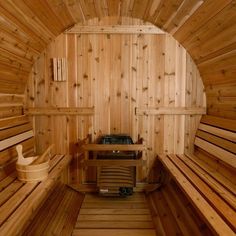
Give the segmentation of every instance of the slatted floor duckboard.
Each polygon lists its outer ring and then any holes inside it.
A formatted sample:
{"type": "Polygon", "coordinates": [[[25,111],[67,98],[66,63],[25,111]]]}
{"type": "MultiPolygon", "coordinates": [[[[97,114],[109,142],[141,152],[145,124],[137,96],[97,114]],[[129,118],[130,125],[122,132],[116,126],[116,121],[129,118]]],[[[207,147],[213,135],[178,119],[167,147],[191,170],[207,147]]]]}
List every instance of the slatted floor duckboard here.
{"type": "Polygon", "coordinates": [[[76,222],[75,228],[72,235],[75,236],[122,236],[126,235],[133,236],[154,236],[156,235],[152,219],[146,199],[145,195],[141,193],[135,193],[134,195],[126,198],[112,197],[103,197],[93,194],[86,194],[86,195],[76,222]]]}

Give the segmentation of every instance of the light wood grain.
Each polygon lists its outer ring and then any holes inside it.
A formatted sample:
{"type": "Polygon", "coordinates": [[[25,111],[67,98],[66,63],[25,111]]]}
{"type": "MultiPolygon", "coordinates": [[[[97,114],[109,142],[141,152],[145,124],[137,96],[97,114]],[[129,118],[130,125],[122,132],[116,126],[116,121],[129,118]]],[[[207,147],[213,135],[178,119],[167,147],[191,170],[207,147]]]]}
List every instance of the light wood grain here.
{"type": "Polygon", "coordinates": [[[225,150],[217,146],[199,138],[196,138],[195,141],[195,145],[205,150],[207,150],[207,152],[215,156],[220,160],[230,166],[234,168],[236,168],[235,155],[236,157],[236,155],[225,150]]]}
{"type": "Polygon", "coordinates": [[[87,26],[76,25],[71,28],[65,31],[66,34],[165,34],[162,30],[158,28],[153,25],[112,25],[96,26],[91,25],[87,26]]]}
{"type": "Polygon", "coordinates": [[[14,136],[3,140],[1,141],[0,142],[0,151],[1,151],[9,147],[21,142],[30,138],[33,137],[33,131],[31,130],[14,136]]]}
{"type": "Polygon", "coordinates": [[[160,158],[167,169],[171,171],[171,173],[175,179],[180,185],[181,189],[186,193],[190,201],[194,203],[194,207],[195,206],[200,210],[201,214],[206,220],[211,229],[219,234],[225,234],[226,230],[228,233],[226,234],[232,235],[234,234],[232,230],[217,213],[214,208],[209,205],[208,203],[202,196],[191,184],[191,183],[172,162],[171,160],[164,155],[159,157],[160,158]]]}
{"type": "Polygon", "coordinates": [[[94,111],[94,109],[93,107],[83,108],[75,108],[69,107],[71,108],[63,107],[58,107],[56,108],[26,108],[25,110],[25,114],[28,115],[32,115],[36,116],[37,115],[42,116],[42,115],[46,116],[51,115],[93,115],[94,111]]]}
{"type": "Polygon", "coordinates": [[[136,114],[139,115],[201,115],[206,114],[206,109],[204,108],[194,108],[176,107],[170,107],[172,108],[166,107],[161,107],[157,108],[149,108],[145,109],[139,108],[136,109],[136,114]]]}
{"type": "MultiPolygon", "coordinates": [[[[147,165],[145,165],[137,171],[138,182],[148,177],[152,182],[155,175],[151,168],[155,160],[156,153],[169,153],[176,152],[182,154],[187,147],[192,152],[195,131],[200,115],[187,114],[175,115],[140,116],[135,114],[135,107],[144,108],[163,107],[167,109],[174,110],[180,107],[204,112],[205,102],[204,86],[196,66],[185,49],[181,46],[170,36],[166,34],[155,35],[149,34],[93,34],[72,34],[60,35],[48,48],[35,63],[26,91],[26,107],[36,109],[41,107],[45,109],[45,115],[34,116],[37,148],[41,152],[46,149],[48,144],[55,143],[55,150],[61,153],[73,151],[73,143],[77,143],[77,139],[84,139],[88,134],[92,134],[92,142],[96,142],[101,134],[121,133],[130,134],[135,143],[139,136],[143,138],[147,148],[143,154],[143,159],[147,161],[147,165]],[[48,58],[68,58],[68,83],[57,83],[52,81],[48,58]],[[69,110],[85,107],[94,108],[92,116],[79,115],[71,116],[69,110]],[[50,115],[51,107],[68,108],[67,112],[59,114],[50,115]]],[[[147,24],[138,19],[112,17],[90,20],[80,26],[126,25],[134,26],[147,24]]],[[[95,172],[92,168],[79,172],[76,166],[78,162],[71,169],[74,182],[95,182],[96,176],[95,172]]]]}
{"type": "Polygon", "coordinates": [[[142,144],[134,144],[130,145],[124,144],[86,144],[82,146],[82,150],[83,149],[86,151],[134,151],[145,150],[145,146],[142,144]]]}
{"type": "Polygon", "coordinates": [[[121,236],[125,235],[136,236],[144,236],[142,235],[149,236],[154,236],[156,235],[155,230],[149,230],[125,229],[117,229],[113,230],[109,229],[100,229],[102,230],[96,229],[78,229],[74,230],[72,235],[75,236],[92,236],[95,234],[99,236],[121,236]]]}

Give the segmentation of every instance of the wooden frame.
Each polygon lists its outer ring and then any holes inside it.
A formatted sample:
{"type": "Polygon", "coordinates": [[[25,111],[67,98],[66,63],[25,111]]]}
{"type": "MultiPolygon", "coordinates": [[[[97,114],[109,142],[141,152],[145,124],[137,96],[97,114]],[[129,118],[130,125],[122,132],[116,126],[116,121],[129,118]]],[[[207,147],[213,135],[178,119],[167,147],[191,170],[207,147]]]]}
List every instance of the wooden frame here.
{"type": "Polygon", "coordinates": [[[44,116],[53,115],[94,115],[94,107],[76,107],[72,108],[70,107],[39,107],[28,107],[26,108],[25,108],[24,112],[26,115],[37,116],[41,116],[46,115],[44,116]]]}
{"type": "MultiPolygon", "coordinates": [[[[80,177],[82,181],[78,184],[80,185],[75,188],[84,191],[96,191],[97,189],[94,184],[92,190],[87,188],[88,184],[89,183],[83,183],[83,173],[84,173],[83,169],[87,169],[89,167],[97,167],[99,171],[102,167],[105,167],[118,168],[136,167],[140,167],[146,164],[146,161],[142,160],[143,159],[131,160],[119,160],[121,159],[112,160],[96,159],[97,155],[98,152],[107,151],[143,151],[146,149],[144,144],[139,144],[142,142],[142,138],[138,140],[137,144],[94,144],[88,143],[89,141],[89,137],[88,137],[83,140],[78,141],[78,151],[77,151],[79,158],[79,165],[78,165],[81,169],[82,170],[78,172],[82,175],[80,177]],[[89,159],[89,152],[92,151],[93,153],[93,159],[89,159]]],[[[135,182],[136,184],[136,179],[137,177],[135,175],[135,182]]],[[[91,186],[91,184],[88,185],[91,186]]]]}
{"type": "Polygon", "coordinates": [[[157,107],[155,108],[136,108],[135,110],[135,114],[138,115],[201,115],[206,114],[206,108],[204,107],[157,107]]]}
{"type": "Polygon", "coordinates": [[[95,159],[97,160],[84,160],[81,162],[82,166],[94,166],[98,167],[105,166],[122,166],[126,167],[135,166],[141,166],[145,164],[146,164],[146,162],[142,160],[110,160],[99,160],[95,159]]]}
{"type": "Polygon", "coordinates": [[[130,144],[132,145],[124,144],[86,144],[82,146],[82,149],[85,151],[114,151],[112,150],[119,151],[141,151],[145,150],[145,146],[142,144],[130,144]]]}
{"type": "Polygon", "coordinates": [[[141,151],[145,150],[145,146],[142,144],[83,144],[82,149],[85,153],[84,158],[81,162],[81,166],[84,167],[93,166],[97,167],[108,166],[118,167],[122,166],[129,167],[137,167],[146,164],[146,162],[141,159],[137,160],[120,160],[122,159],[116,160],[106,160],[96,159],[97,152],[106,151],[141,151]],[[94,152],[93,160],[88,160],[88,154],[89,150],[94,152]]]}
{"type": "Polygon", "coordinates": [[[86,26],[76,25],[71,28],[65,31],[65,34],[165,34],[165,32],[153,25],[109,25],[105,26],[93,25],[86,26]]]}

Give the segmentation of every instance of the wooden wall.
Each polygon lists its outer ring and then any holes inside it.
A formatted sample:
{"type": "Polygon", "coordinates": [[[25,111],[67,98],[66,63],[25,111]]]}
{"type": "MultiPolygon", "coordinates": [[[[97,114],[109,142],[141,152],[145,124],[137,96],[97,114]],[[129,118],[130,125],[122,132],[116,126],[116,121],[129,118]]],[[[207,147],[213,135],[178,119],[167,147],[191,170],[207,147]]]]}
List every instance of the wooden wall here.
{"type": "Polygon", "coordinates": [[[18,0],[16,1],[0,1],[0,29],[1,33],[0,48],[0,93],[16,94],[20,94],[24,93],[29,73],[34,62],[40,54],[52,40],[65,30],[77,23],[98,17],[101,18],[106,16],[131,17],[142,19],[150,22],[173,35],[176,40],[187,49],[198,67],[206,89],[206,93],[208,100],[208,113],[211,115],[227,117],[232,119],[236,119],[236,107],[235,109],[236,98],[235,94],[236,88],[236,78],[235,74],[236,68],[236,55],[235,51],[236,47],[236,5],[234,0],[193,0],[189,1],[185,0],[127,0],[123,1],[117,0],[104,0],[88,1],[62,0],[58,1],[46,0],[37,1],[27,0],[18,0]]]}
{"type": "Polygon", "coordinates": [[[7,118],[13,116],[18,116],[23,114],[23,109],[25,97],[24,94],[6,94],[0,93],[0,119],[5,118],[7,118]]]}
{"type": "MultiPolygon", "coordinates": [[[[71,146],[80,138],[84,138],[88,134],[92,134],[93,142],[100,134],[119,133],[130,134],[135,142],[139,135],[144,138],[148,151],[144,154],[147,164],[140,173],[140,180],[144,180],[150,171],[157,153],[178,153],[191,152],[193,148],[193,138],[199,121],[200,115],[140,115],[135,114],[135,108],[143,109],[156,108],[191,107],[205,107],[205,101],[204,88],[198,70],[190,56],[182,46],[168,34],[153,35],[149,34],[109,34],[62,34],[53,41],[35,62],[28,82],[26,94],[26,107],[48,107],[94,107],[94,116],[48,116],[46,111],[44,116],[34,116],[37,148],[39,152],[51,143],[55,143],[57,152],[62,153],[69,152],[71,146]],[[55,56],[67,58],[68,64],[68,80],[64,82],[53,82],[52,77],[52,60],[55,56]]],[[[95,19],[88,22],[89,25],[97,24],[104,25],[120,23],[125,24],[144,24],[141,20],[130,19],[126,18],[118,22],[117,18],[105,18],[99,22],[95,19]]],[[[76,172],[73,177],[76,179],[76,172]]]]}
{"type": "Polygon", "coordinates": [[[236,119],[236,54],[235,50],[236,46],[235,38],[236,28],[236,6],[235,1],[229,0],[222,0],[216,1],[212,0],[208,0],[203,2],[203,3],[192,15],[173,35],[190,53],[196,64],[201,74],[206,89],[207,103],[207,113],[210,115],[223,117],[231,119],[236,119]]]}

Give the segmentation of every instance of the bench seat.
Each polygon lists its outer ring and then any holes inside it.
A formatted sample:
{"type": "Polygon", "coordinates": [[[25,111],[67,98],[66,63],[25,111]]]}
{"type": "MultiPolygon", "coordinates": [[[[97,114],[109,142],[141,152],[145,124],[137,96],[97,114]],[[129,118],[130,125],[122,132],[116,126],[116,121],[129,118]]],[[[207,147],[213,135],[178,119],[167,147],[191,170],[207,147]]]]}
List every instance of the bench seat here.
{"type": "Polygon", "coordinates": [[[209,174],[202,169],[198,170],[194,164],[189,164],[189,158],[184,155],[178,155],[173,154],[169,155],[160,155],[159,159],[165,167],[176,182],[187,196],[191,203],[195,206],[197,210],[204,219],[213,232],[219,235],[235,235],[236,229],[235,195],[209,175],[209,174]],[[207,184],[211,182],[210,186],[207,184]],[[225,199],[227,199],[227,203],[226,204],[225,199]]]}
{"type": "Polygon", "coordinates": [[[68,155],[55,155],[50,161],[50,166],[49,175],[47,179],[43,181],[39,182],[28,183],[24,183],[18,180],[15,172],[0,181],[0,235],[17,235],[21,233],[30,222],[33,218],[38,209],[56,185],[59,178],[63,170],[69,163],[72,157],[68,155]]]}
{"type": "Polygon", "coordinates": [[[25,183],[18,180],[16,170],[16,161],[18,156],[16,150],[16,145],[21,144],[23,147],[23,156],[35,156],[34,149],[35,140],[31,122],[27,116],[23,115],[19,116],[0,119],[0,235],[20,235],[31,221],[40,207],[46,199],[52,190],[58,186],[60,177],[62,172],[68,165],[72,157],[68,155],[53,155],[50,161],[50,166],[48,178],[40,182],[25,183]]]}
{"type": "Polygon", "coordinates": [[[196,152],[193,154],[167,154],[159,155],[158,158],[169,174],[185,194],[197,211],[207,224],[213,233],[217,235],[236,235],[236,186],[235,182],[236,172],[235,164],[236,166],[235,127],[235,121],[218,118],[212,119],[208,117],[203,117],[196,134],[195,143],[196,152]],[[225,174],[230,173],[230,175],[225,174]]]}

